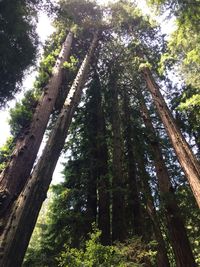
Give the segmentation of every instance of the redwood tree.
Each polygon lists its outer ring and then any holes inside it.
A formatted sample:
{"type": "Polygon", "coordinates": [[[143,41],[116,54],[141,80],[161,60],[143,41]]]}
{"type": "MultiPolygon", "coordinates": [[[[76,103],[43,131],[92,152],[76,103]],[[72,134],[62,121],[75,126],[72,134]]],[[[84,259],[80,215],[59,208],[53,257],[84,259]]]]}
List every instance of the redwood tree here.
{"type": "Polygon", "coordinates": [[[91,59],[97,45],[98,35],[96,32],[95,34],[88,53],[85,57],[70,90],[62,110],[50,135],[42,155],[32,173],[24,189],[21,193],[9,214],[9,218],[0,239],[1,251],[1,255],[0,262],[2,266],[12,267],[15,266],[21,266],[25,252],[27,247],[39,213],[42,204],[46,197],[47,191],[49,187],[55,167],[61,151],[64,145],[68,130],[75,110],[79,102],[91,59]]]}

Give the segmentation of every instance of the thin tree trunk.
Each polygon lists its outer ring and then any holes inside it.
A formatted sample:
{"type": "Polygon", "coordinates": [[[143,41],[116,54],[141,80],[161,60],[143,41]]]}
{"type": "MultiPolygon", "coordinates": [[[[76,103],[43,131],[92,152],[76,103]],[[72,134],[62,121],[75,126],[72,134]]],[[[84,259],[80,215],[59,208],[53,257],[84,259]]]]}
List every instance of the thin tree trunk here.
{"type": "Polygon", "coordinates": [[[98,41],[98,35],[95,34],[88,53],[85,58],[79,70],[75,80],[71,88],[62,110],[51,133],[42,155],[33,171],[33,172],[24,189],[18,198],[10,214],[6,228],[1,236],[1,251],[0,266],[9,267],[20,267],[33,230],[42,204],[46,196],[56,164],[64,144],[73,115],[80,99],[83,86],[89,66],[90,61],[98,41]]]}
{"type": "Polygon", "coordinates": [[[141,178],[142,186],[144,194],[145,201],[147,212],[152,222],[155,237],[158,244],[157,251],[158,251],[157,256],[157,266],[160,267],[170,267],[169,261],[165,244],[160,226],[160,224],[156,211],[154,204],[153,198],[151,192],[150,186],[148,180],[149,182],[149,176],[147,172],[146,172],[144,159],[143,159],[141,153],[138,157],[138,166],[141,178]]]}
{"type": "Polygon", "coordinates": [[[73,38],[73,33],[69,32],[65,41],[63,45],[60,53],[53,70],[52,76],[42,95],[35,112],[30,126],[25,133],[23,139],[18,140],[14,151],[11,156],[10,160],[4,170],[1,174],[0,179],[0,218],[4,216],[7,211],[8,213],[8,207],[12,205],[15,200],[22,190],[30,174],[38,152],[49,118],[53,110],[57,95],[62,82],[63,72],[62,67],[64,62],[68,60],[70,53],[71,46],[73,38]]]}
{"type": "Polygon", "coordinates": [[[197,202],[200,208],[200,168],[199,164],[197,160],[182,134],[175,122],[172,115],[165,102],[164,99],[159,90],[159,88],[154,79],[150,71],[147,67],[142,69],[142,71],[145,81],[146,79],[147,86],[151,94],[157,108],[159,114],[163,123],[168,134],[175,151],[178,159],[184,171],[197,202]]]}
{"type": "Polygon", "coordinates": [[[190,267],[196,266],[185,227],[182,219],[180,213],[174,193],[173,193],[169,175],[163,158],[161,149],[157,139],[157,137],[153,126],[146,106],[145,105],[144,101],[141,101],[141,105],[142,115],[145,125],[149,133],[150,139],[150,143],[154,156],[154,162],[157,176],[158,180],[159,189],[163,206],[164,206],[167,223],[167,225],[172,246],[175,255],[176,263],[176,267],[186,266],[190,267]]]}
{"type": "Polygon", "coordinates": [[[113,170],[112,193],[112,241],[124,241],[126,237],[125,214],[125,197],[124,199],[125,191],[125,184],[123,175],[122,158],[122,142],[120,117],[119,108],[118,91],[116,81],[116,76],[111,74],[110,79],[109,88],[112,93],[112,102],[111,100],[112,108],[112,123],[113,141],[112,162],[113,170]]]}
{"type": "Polygon", "coordinates": [[[137,235],[142,236],[142,228],[143,222],[141,212],[139,193],[137,181],[136,170],[136,164],[135,157],[133,140],[135,135],[132,124],[131,119],[131,113],[129,99],[128,97],[126,88],[124,88],[124,94],[123,98],[124,102],[124,118],[123,122],[124,126],[124,135],[126,151],[127,159],[128,181],[127,204],[126,213],[127,221],[129,222],[130,228],[133,232],[134,235],[137,235]]]}

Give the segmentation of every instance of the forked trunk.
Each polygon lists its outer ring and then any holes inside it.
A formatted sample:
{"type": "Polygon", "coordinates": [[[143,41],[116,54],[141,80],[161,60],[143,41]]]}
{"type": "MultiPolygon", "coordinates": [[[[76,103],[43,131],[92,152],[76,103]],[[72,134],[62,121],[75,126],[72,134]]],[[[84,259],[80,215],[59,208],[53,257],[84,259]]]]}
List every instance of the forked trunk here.
{"type": "Polygon", "coordinates": [[[164,207],[168,229],[172,247],[175,255],[176,265],[177,267],[186,266],[190,267],[196,266],[192,251],[190,245],[186,230],[182,219],[180,213],[175,196],[173,192],[172,187],[167,169],[162,155],[162,151],[159,144],[158,140],[147,109],[144,102],[141,101],[142,116],[150,137],[149,139],[152,150],[154,157],[154,161],[159,188],[162,203],[164,207]]]}
{"type": "Polygon", "coordinates": [[[42,95],[40,100],[35,111],[30,127],[26,131],[23,138],[20,138],[17,142],[15,149],[11,156],[10,160],[4,170],[1,174],[0,179],[0,218],[6,215],[4,214],[9,211],[9,208],[18,196],[22,190],[30,174],[38,152],[49,118],[53,110],[57,95],[62,82],[63,72],[63,63],[68,60],[70,53],[71,46],[73,37],[73,33],[69,32],[65,41],[63,45],[53,70],[52,76],[42,95]]]}
{"type": "Polygon", "coordinates": [[[146,79],[147,86],[151,94],[155,104],[158,112],[167,132],[176,153],[178,159],[184,171],[197,202],[200,208],[200,167],[198,162],[196,158],[176,124],[171,113],[166,104],[164,99],[159,90],[159,88],[154,79],[149,69],[147,68],[143,68],[142,71],[145,81],[146,79]]]}
{"type": "Polygon", "coordinates": [[[46,196],[57,161],[63,148],[69,127],[75,110],[80,100],[82,89],[84,84],[90,61],[98,41],[98,35],[95,33],[90,49],[81,66],[71,88],[62,110],[50,135],[42,155],[33,171],[33,172],[24,189],[18,198],[9,215],[9,219],[7,223],[6,228],[1,236],[1,251],[0,266],[9,267],[20,267],[30,239],[33,230],[42,204],[46,196]]]}

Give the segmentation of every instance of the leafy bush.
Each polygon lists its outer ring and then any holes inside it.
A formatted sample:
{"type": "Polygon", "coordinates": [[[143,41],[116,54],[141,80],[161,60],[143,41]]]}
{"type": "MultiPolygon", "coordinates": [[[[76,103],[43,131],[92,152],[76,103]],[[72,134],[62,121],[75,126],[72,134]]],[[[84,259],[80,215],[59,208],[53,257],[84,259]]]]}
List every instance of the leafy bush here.
{"type": "Polygon", "coordinates": [[[71,248],[65,245],[65,251],[63,251],[58,259],[59,265],[61,267],[120,267],[124,267],[128,266],[135,267],[144,266],[145,263],[153,263],[155,260],[156,252],[149,249],[141,240],[141,238],[136,237],[127,241],[126,243],[118,243],[112,246],[103,246],[100,242],[100,237],[101,233],[98,229],[94,229],[93,233],[90,234],[90,239],[86,243],[85,250],[81,249],[71,248]]]}

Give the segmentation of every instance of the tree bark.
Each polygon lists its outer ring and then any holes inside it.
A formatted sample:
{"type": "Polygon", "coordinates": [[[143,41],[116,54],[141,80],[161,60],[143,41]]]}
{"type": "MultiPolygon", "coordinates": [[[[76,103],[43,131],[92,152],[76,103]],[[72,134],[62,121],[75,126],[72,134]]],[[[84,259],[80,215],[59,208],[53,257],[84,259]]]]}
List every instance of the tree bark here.
{"type": "Polygon", "coordinates": [[[174,193],[172,187],[167,169],[162,155],[162,152],[153,126],[146,105],[142,99],[141,106],[142,116],[150,137],[149,139],[152,150],[154,157],[154,161],[159,188],[162,203],[164,207],[168,229],[172,247],[175,255],[176,265],[177,267],[186,266],[196,266],[192,251],[190,245],[186,230],[182,219],[180,213],[174,193]]]}
{"type": "Polygon", "coordinates": [[[33,230],[42,204],[46,196],[58,158],[64,145],[70,124],[75,110],[80,100],[82,90],[86,77],[90,61],[98,41],[98,34],[95,34],[88,53],[85,58],[81,66],[70,90],[62,110],[50,135],[42,155],[37,164],[23,191],[21,193],[12,209],[11,213],[9,215],[9,219],[0,240],[1,246],[1,251],[0,266],[11,267],[20,267],[33,230]]]}
{"type": "Polygon", "coordinates": [[[160,267],[170,267],[169,261],[165,244],[160,226],[160,224],[156,211],[149,183],[149,176],[147,172],[146,172],[144,159],[141,157],[143,157],[140,152],[140,154],[138,157],[138,167],[140,171],[139,171],[141,178],[142,186],[142,190],[144,194],[145,203],[147,212],[152,222],[155,237],[158,244],[157,251],[158,251],[157,256],[157,266],[160,267]]]}
{"type": "Polygon", "coordinates": [[[128,192],[127,193],[127,201],[126,216],[130,230],[135,235],[143,236],[141,235],[143,234],[142,227],[143,223],[140,203],[139,192],[137,181],[136,170],[136,164],[134,148],[134,143],[135,135],[131,119],[131,113],[129,99],[126,88],[124,88],[123,102],[124,110],[124,118],[123,122],[124,126],[124,136],[126,151],[126,155],[128,175],[127,188],[128,192]]]}
{"type": "Polygon", "coordinates": [[[101,84],[98,73],[95,66],[94,73],[92,77],[93,81],[90,90],[90,104],[87,108],[90,110],[91,116],[88,122],[88,127],[91,128],[92,133],[90,139],[92,143],[91,147],[93,152],[93,175],[95,178],[92,182],[96,181],[97,185],[97,209],[98,211],[97,216],[98,228],[102,231],[101,238],[101,243],[104,245],[108,245],[111,243],[110,220],[110,194],[109,190],[110,186],[108,171],[108,151],[106,139],[106,128],[103,108],[102,105],[102,91],[101,84]]]}
{"type": "Polygon", "coordinates": [[[111,114],[112,120],[112,130],[113,134],[112,141],[113,145],[112,158],[113,176],[112,185],[112,241],[124,241],[126,238],[125,214],[125,201],[124,197],[125,191],[125,186],[123,170],[122,163],[122,145],[121,126],[121,122],[119,108],[118,92],[115,73],[113,72],[110,77],[109,88],[112,94],[112,116],[111,114]]]}
{"type": "Polygon", "coordinates": [[[26,131],[23,138],[19,139],[7,165],[0,177],[0,218],[4,216],[6,212],[8,212],[9,208],[18,196],[22,190],[30,174],[38,152],[49,118],[53,110],[57,95],[62,82],[63,72],[62,67],[64,62],[68,60],[70,53],[71,46],[73,38],[73,33],[69,32],[65,41],[63,45],[53,70],[52,76],[42,95],[35,112],[30,126],[26,131]]]}
{"type": "Polygon", "coordinates": [[[142,69],[143,75],[153,99],[156,106],[161,119],[164,125],[173,146],[176,153],[178,159],[184,171],[197,202],[200,208],[200,167],[198,162],[195,156],[190,148],[181,132],[177,126],[170,111],[167,106],[164,99],[159,90],[159,88],[154,79],[148,67],[142,69]]]}

